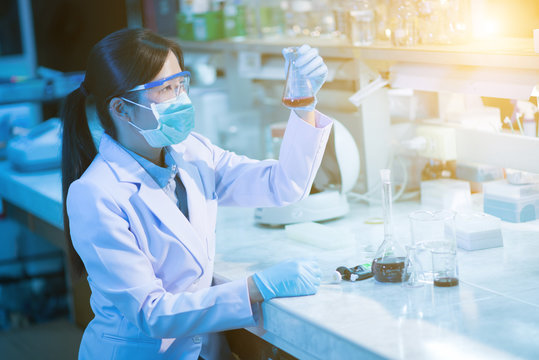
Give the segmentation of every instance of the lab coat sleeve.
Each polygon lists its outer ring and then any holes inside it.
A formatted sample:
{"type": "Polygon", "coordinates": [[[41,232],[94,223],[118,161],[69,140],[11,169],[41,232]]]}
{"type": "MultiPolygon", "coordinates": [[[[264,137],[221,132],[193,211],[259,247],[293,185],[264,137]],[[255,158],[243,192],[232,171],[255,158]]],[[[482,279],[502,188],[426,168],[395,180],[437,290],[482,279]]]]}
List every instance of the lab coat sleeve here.
{"type": "Polygon", "coordinates": [[[139,247],[136,238],[130,230],[128,219],[110,195],[95,185],[78,179],[69,187],[67,202],[71,237],[75,248],[83,261],[93,286],[115,305],[124,316],[148,335],[155,338],[175,338],[255,325],[249,298],[246,279],[231,282],[194,292],[169,293],[163,288],[161,280],[156,277],[149,260],[139,247]]]}
{"type": "Polygon", "coordinates": [[[308,195],[315,176],[321,162],[333,121],[328,117],[316,111],[316,119],[317,127],[308,124],[291,111],[280,152],[279,160],[269,160],[257,161],[214,147],[213,154],[216,178],[216,191],[220,205],[258,207],[283,206],[298,201],[308,195]]]}

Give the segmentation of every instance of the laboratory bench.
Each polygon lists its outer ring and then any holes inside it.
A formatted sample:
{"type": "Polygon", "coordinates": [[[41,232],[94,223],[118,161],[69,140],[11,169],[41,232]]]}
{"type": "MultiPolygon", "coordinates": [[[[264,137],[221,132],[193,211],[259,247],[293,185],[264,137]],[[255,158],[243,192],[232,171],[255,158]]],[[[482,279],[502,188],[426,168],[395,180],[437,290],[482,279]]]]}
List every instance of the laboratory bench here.
{"type": "MultiPolygon", "coordinates": [[[[368,221],[382,216],[381,207],[352,203],[350,214],[344,218],[323,223],[337,231],[352,231],[356,236],[355,240],[344,240],[338,237],[326,239],[332,245],[319,247],[287,238],[285,229],[255,225],[253,209],[223,207],[219,209],[215,266],[216,281],[225,281],[243,278],[286,259],[297,257],[317,258],[323,271],[322,284],[315,296],[273,299],[262,304],[263,314],[258,326],[246,330],[299,359],[367,359],[371,358],[414,359],[486,359],[539,358],[539,221],[517,224],[502,222],[504,247],[475,251],[458,250],[460,284],[456,287],[438,288],[429,284],[416,288],[407,288],[399,284],[383,284],[371,279],[354,282],[331,283],[331,274],[339,265],[356,266],[372,256],[383,237],[383,225],[368,221]]],[[[0,196],[3,200],[60,230],[62,226],[61,215],[61,187],[59,170],[26,174],[13,171],[7,162],[0,162],[0,196]]],[[[394,226],[398,240],[404,244],[410,242],[408,214],[421,206],[418,201],[407,201],[394,204],[394,226]]],[[[480,207],[480,197],[474,201],[480,207]]]]}

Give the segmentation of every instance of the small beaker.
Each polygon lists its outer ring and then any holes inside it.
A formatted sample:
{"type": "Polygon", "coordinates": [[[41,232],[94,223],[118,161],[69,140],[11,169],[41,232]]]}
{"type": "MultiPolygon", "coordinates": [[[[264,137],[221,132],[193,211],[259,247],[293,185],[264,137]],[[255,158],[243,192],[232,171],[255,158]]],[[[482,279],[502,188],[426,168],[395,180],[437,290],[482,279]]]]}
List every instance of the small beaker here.
{"type": "Polygon", "coordinates": [[[409,287],[411,288],[420,287],[424,285],[422,281],[423,279],[423,272],[420,264],[417,258],[417,248],[412,245],[406,245],[406,258],[404,268],[402,281],[404,287],[409,287]]]}
{"type": "Polygon", "coordinates": [[[282,102],[286,107],[293,108],[298,108],[307,106],[312,104],[315,100],[314,94],[310,80],[306,77],[300,74],[296,66],[296,61],[298,57],[297,47],[288,47],[285,52],[285,56],[288,61],[288,65],[286,78],[286,82],[282,98],[282,102]]]}
{"type": "Polygon", "coordinates": [[[458,276],[457,255],[456,250],[433,250],[432,253],[433,275],[433,282],[434,286],[443,287],[450,287],[455,286],[459,284],[458,276]]]}
{"type": "Polygon", "coordinates": [[[417,249],[417,256],[424,272],[425,279],[429,280],[432,279],[432,257],[430,252],[437,250],[452,251],[456,251],[455,220],[455,212],[451,210],[441,210],[435,211],[420,210],[412,212],[409,216],[412,239],[412,243],[417,249]]]}

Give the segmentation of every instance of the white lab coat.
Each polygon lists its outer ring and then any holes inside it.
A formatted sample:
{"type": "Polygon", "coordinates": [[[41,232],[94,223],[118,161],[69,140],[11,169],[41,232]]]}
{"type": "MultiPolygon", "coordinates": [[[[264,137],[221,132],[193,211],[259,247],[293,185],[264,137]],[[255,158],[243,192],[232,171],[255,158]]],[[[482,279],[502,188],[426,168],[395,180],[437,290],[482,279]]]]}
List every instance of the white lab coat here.
{"type": "Polygon", "coordinates": [[[310,126],[292,112],[283,141],[279,160],[255,161],[218,148],[201,135],[194,133],[181,143],[171,147],[171,153],[178,165],[180,177],[186,188],[189,212],[189,221],[145,170],[121,147],[107,135],[103,135],[97,156],[81,178],[71,184],[67,198],[67,208],[73,245],[85,264],[92,293],[90,301],[95,317],[85,330],[79,352],[79,359],[197,359],[208,333],[256,325],[249,299],[246,278],[211,287],[214,264],[217,204],[256,207],[277,206],[291,203],[307,195],[321,161],[331,126],[331,119],[317,112],[317,128],[310,126]]]}

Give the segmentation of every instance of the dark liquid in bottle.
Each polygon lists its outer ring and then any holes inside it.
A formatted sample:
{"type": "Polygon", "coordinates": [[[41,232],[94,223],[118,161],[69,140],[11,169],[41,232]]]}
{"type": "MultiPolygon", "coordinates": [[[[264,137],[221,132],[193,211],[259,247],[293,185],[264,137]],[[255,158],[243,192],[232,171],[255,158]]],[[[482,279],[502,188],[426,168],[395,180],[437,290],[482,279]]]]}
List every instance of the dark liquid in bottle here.
{"type": "Polygon", "coordinates": [[[459,284],[459,280],[457,278],[451,277],[444,277],[442,278],[441,278],[434,280],[434,285],[440,287],[448,287],[455,286],[459,284]]]}
{"type": "Polygon", "coordinates": [[[295,108],[300,107],[308,106],[314,102],[314,96],[310,96],[312,97],[291,98],[284,98],[282,99],[282,103],[286,106],[295,108]]]}
{"type": "Polygon", "coordinates": [[[391,282],[393,283],[402,282],[402,276],[404,268],[405,262],[405,257],[387,257],[385,258],[377,258],[373,260],[372,271],[376,280],[382,282],[391,282]]]}

